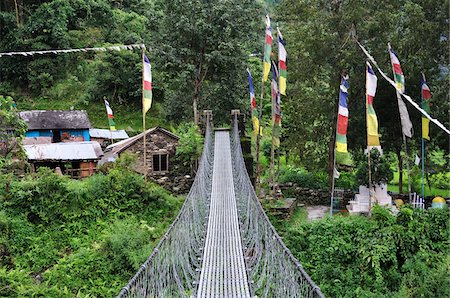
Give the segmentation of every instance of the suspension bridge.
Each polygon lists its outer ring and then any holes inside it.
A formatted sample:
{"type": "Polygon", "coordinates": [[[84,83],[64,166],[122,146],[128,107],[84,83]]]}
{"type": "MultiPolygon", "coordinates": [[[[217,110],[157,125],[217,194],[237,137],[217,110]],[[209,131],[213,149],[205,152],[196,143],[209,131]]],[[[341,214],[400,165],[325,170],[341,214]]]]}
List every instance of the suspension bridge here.
{"type": "Polygon", "coordinates": [[[206,131],[203,151],[196,177],[183,205],[180,212],[150,256],[121,291],[118,297],[275,297],[324,297],[322,293],[285,245],[266,215],[256,195],[245,166],[240,141],[237,115],[234,115],[231,133],[226,130],[213,131],[211,115],[206,113],[206,131]]]}

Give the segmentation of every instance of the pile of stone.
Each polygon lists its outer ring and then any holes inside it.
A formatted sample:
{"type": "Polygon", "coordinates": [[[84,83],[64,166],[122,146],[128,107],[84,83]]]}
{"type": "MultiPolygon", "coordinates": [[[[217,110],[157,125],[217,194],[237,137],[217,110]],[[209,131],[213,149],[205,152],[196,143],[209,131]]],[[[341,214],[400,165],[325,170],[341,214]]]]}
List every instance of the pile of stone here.
{"type": "Polygon", "coordinates": [[[179,195],[188,193],[190,189],[194,179],[190,175],[186,175],[184,176],[177,176],[173,177],[167,176],[160,177],[156,179],[153,179],[156,183],[163,187],[174,194],[179,195]]]}

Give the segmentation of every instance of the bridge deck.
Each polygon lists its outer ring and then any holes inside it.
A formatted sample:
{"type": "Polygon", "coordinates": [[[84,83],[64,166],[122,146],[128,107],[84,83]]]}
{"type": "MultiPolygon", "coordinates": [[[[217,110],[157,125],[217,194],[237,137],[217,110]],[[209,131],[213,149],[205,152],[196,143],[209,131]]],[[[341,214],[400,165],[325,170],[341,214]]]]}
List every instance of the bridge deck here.
{"type": "Polygon", "coordinates": [[[215,135],[214,161],[210,212],[202,266],[197,297],[250,297],[249,289],[240,237],[235,196],[231,160],[229,131],[217,131],[215,135]]]}

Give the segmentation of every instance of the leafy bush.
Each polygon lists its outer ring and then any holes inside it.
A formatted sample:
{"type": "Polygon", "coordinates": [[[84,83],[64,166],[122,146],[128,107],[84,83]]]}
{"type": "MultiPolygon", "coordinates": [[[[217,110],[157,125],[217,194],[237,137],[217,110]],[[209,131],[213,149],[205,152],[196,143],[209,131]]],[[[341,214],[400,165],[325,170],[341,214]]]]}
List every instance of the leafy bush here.
{"type": "Polygon", "coordinates": [[[450,172],[442,172],[438,173],[430,175],[430,182],[432,186],[437,188],[444,189],[448,189],[450,186],[450,172]]]}
{"type": "Polygon", "coordinates": [[[309,172],[303,168],[296,168],[289,165],[286,170],[281,173],[280,178],[281,183],[291,182],[295,183],[300,186],[313,189],[324,189],[328,187],[327,174],[322,172],[313,173],[315,174],[309,172]]]}
{"type": "Polygon", "coordinates": [[[447,297],[448,291],[449,273],[447,252],[450,233],[449,210],[431,209],[425,211],[404,206],[398,216],[394,216],[389,210],[379,207],[374,207],[372,218],[358,216],[342,217],[338,216],[318,221],[306,222],[288,228],[284,236],[287,245],[299,259],[306,270],[318,284],[326,296],[335,297],[447,297]]]}
{"type": "Polygon", "coordinates": [[[335,181],[336,188],[337,187],[345,189],[349,189],[353,190],[357,188],[358,186],[355,173],[353,172],[349,172],[341,171],[339,177],[335,181]]]}
{"type": "Polygon", "coordinates": [[[139,175],[129,169],[130,161],[126,157],[105,170],[83,180],[73,180],[54,174],[51,170],[43,168],[21,180],[10,175],[0,175],[0,247],[0,296],[20,296],[64,297],[85,296],[103,297],[115,295],[151,252],[153,247],[166,230],[181,206],[182,201],[173,197],[166,191],[157,185],[147,182],[139,175]],[[6,191],[3,182],[10,181],[10,190],[6,191]]]}
{"type": "Polygon", "coordinates": [[[179,126],[177,133],[180,137],[176,151],[176,155],[177,163],[186,169],[190,169],[192,173],[196,168],[196,164],[201,155],[203,146],[203,138],[199,132],[198,127],[193,123],[186,123],[179,126]]]}
{"type": "MultiPolygon", "coordinates": [[[[387,157],[383,157],[377,149],[373,148],[370,152],[370,162],[372,185],[384,183],[388,183],[392,180],[393,176],[393,172],[390,166],[389,161],[387,157]]],[[[368,178],[368,160],[367,155],[361,154],[356,155],[358,163],[356,175],[358,185],[363,185],[368,186],[369,183],[368,178]]]]}

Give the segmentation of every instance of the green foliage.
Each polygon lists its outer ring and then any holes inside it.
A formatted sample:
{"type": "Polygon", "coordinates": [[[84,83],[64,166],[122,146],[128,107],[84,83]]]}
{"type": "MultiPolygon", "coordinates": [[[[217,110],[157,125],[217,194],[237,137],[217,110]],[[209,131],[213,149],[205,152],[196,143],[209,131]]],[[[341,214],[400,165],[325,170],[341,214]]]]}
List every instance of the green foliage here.
{"type": "Polygon", "coordinates": [[[283,236],[291,250],[300,260],[305,269],[318,284],[326,296],[335,297],[427,297],[434,293],[439,293],[438,297],[446,297],[449,271],[447,254],[449,231],[448,210],[436,209],[423,210],[406,207],[402,208],[399,216],[394,216],[389,210],[379,207],[374,207],[372,219],[359,216],[343,217],[337,216],[318,221],[300,223],[287,228],[283,236]]]}
{"type": "Polygon", "coordinates": [[[328,182],[327,177],[325,173],[318,172],[316,173],[312,173],[303,168],[296,168],[289,165],[286,170],[281,173],[280,178],[281,183],[291,182],[295,183],[299,186],[314,189],[326,189],[328,186],[328,182]]]}
{"type": "Polygon", "coordinates": [[[351,189],[352,190],[357,189],[359,185],[357,184],[356,175],[354,171],[348,172],[344,171],[340,171],[340,173],[339,177],[335,181],[335,186],[339,188],[347,189],[351,189]]]}
{"type": "MultiPolygon", "coordinates": [[[[388,183],[392,180],[393,176],[393,172],[387,159],[381,156],[380,152],[376,149],[372,148],[370,152],[371,183],[374,185],[384,183],[388,183]]],[[[356,156],[358,161],[358,166],[356,174],[357,182],[361,185],[369,186],[368,177],[368,160],[367,155],[360,154],[356,156]]]]}
{"type": "Polygon", "coordinates": [[[26,176],[23,180],[5,175],[0,176],[0,186],[9,178],[10,190],[0,187],[0,290],[0,296],[22,297],[27,296],[60,297],[88,296],[101,297],[116,295],[141,264],[150,254],[153,247],[166,230],[181,206],[181,201],[171,196],[159,186],[145,182],[143,178],[130,169],[133,158],[125,155],[114,166],[83,180],[78,181],[59,176],[48,169],[40,168],[38,173],[26,176]]]}
{"type": "Polygon", "coordinates": [[[21,158],[24,156],[22,145],[22,138],[24,137],[27,127],[26,123],[20,118],[15,107],[15,103],[12,97],[0,95],[0,169],[4,166],[5,162],[9,162],[12,157],[21,158]]]}
{"type": "Polygon", "coordinates": [[[198,110],[212,109],[216,123],[229,123],[229,116],[224,112],[239,107],[248,107],[246,99],[247,89],[245,66],[249,54],[260,49],[257,43],[257,35],[262,39],[263,26],[262,17],[259,13],[260,3],[256,1],[238,1],[234,0],[222,1],[200,1],[196,0],[182,1],[173,0],[165,1],[159,0],[155,2],[158,9],[158,16],[155,20],[159,33],[155,35],[156,49],[155,57],[161,67],[165,94],[166,113],[169,119],[176,121],[192,119],[192,111],[195,100],[198,105],[198,110]]]}
{"type": "Polygon", "coordinates": [[[191,171],[195,170],[195,166],[197,161],[200,157],[202,152],[203,144],[203,138],[199,131],[198,127],[194,123],[190,122],[191,123],[186,123],[179,126],[177,133],[180,138],[178,144],[176,151],[177,164],[185,168],[190,168],[191,171]]]}
{"type": "Polygon", "coordinates": [[[444,189],[448,189],[450,185],[450,173],[448,172],[444,173],[437,173],[430,176],[430,179],[431,185],[435,186],[437,188],[444,189]]]}

